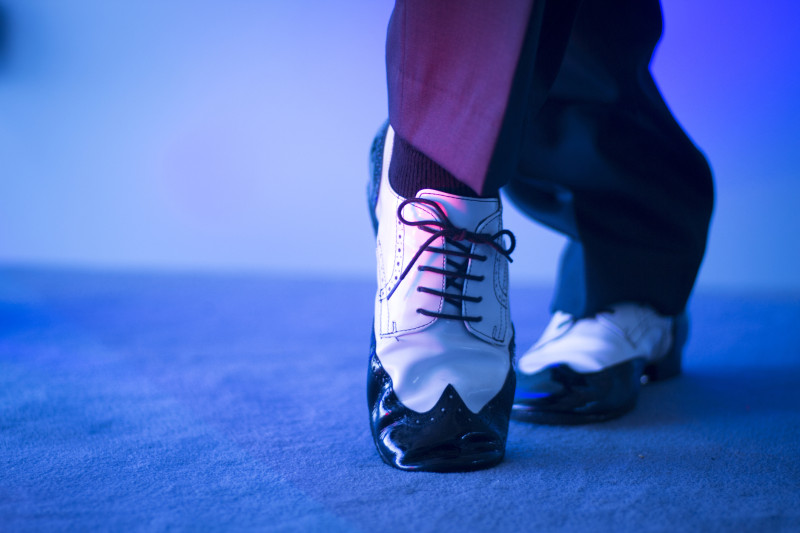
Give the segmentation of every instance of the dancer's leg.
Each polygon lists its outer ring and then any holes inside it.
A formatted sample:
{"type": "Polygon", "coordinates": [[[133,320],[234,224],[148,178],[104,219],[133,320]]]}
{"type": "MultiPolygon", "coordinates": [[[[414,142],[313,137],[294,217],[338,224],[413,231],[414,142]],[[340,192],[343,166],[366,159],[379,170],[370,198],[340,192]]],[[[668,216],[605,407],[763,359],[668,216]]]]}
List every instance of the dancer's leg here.
{"type": "Polygon", "coordinates": [[[599,0],[583,0],[560,71],[544,106],[529,115],[516,174],[508,187],[509,195],[528,215],[568,235],[571,240],[562,258],[553,319],[538,343],[520,358],[515,412],[521,418],[542,423],[581,423],[614,418],[635,406],[642,373],[654,380],[679,374],[687,324],[683,312],[703,256],[713,199],[711,175],[706,161],[678,125],[663,100],[649,72],[650,57],[661,33],[661,12],[657,0],[628,0],[610,3],[599,0]]]}
{"type": "Polygon", "coordinates": [[[649,71],[650,58],[661,34],[661,13],[658,0],[629,0],[609,3],[601,0],[585,0],[581,6],[561,69],[543,107],[527,121],[518,168],[507,190],[510,196],[525,213],[571,237],[563,257],[554,308],[578,316],[590,315],[616,302],[631,301],[647,303],[662,314],[673,315],[683,312],[703,256],[713,199],[711,174],[705,159],[682,130],[664,102],[649,71]]]}
{"type": "Polygon", "coordinates": [[[507,261],[513,248],[513,235],[503,229],[497,179],[485,185],[494,145],[511,130],[504,120],[507,101],[520,93],[519,79],[525,79],[525,95],[532,87],[530,67],[517,67],[519,58],[534,60],[542,26],[543,2],[505,0],[500,2],[400,0],[391,19],[387,56],[391,124],[379,135],[373,148],[373,182],[369,195],[377,234],[378,280],[368,390],[372,433],[381,458],[400,469],[461,470],[488,467],[502,460],[514,391],[513,330],[509,314],[507,261]]]}

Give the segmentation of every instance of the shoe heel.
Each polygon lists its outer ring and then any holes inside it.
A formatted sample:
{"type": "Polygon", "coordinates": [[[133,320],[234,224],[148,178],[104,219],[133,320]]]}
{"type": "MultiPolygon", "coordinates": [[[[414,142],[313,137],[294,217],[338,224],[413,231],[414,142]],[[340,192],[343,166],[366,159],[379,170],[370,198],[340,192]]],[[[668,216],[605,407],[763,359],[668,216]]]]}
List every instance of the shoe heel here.
{"type": "Polygon", "coordinates": [[[374,233],[377,234],[378,225],[378,221],[376,217],[375,210],[377,204],[383,166],[383,160],[384,150],[389,124],[388,120],[381,125],[381,126],[374,138],[370,149],[369,160],[370,178],[367,184],[367,203],[370,217],[374,233]]]}
{"type": "Polygon", "coordinates": [[[688,338],[689,321],[687,315],[684,313],[675,317],[675,322],[673,326],[673,341],[672,346],[667,354],[662,358],[646,366],[644,370],[644,375],[648,381],[659,381],[669,379],[680,375],[682,371],[682,359],[683,349],[688,338]]]}

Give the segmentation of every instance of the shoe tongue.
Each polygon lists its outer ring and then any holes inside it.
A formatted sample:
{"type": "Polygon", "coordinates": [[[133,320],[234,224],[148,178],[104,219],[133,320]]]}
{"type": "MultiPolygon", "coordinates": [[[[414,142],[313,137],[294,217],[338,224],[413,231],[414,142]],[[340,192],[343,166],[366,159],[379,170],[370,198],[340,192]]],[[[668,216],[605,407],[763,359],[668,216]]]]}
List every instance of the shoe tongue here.
{"type": "Polygon", "coordinates": [[[439,204],[452,224],[458,228],[462,228],[475,233],[479,225],[487,218],[499,210],[499,200],[494,198],[476,198],[459,196],[430,189],[423,189],[418,192],[417,197],[434,201],[439,204]]]}
{"type": "MultiPolygon", "coordinates": [[[[417,193],[417,198],[435,201],[442,209],[452,225],[460,229],[465,229],[472,232],[476,232],[481,223],[498,211],[500,207],[499,199],[493,199],[465,197],[428,189],[423,189],[417,193]]],[[[459,286],[463,286],[464,280],[459,278],[455,284],[448,282],[444,293],[455,295],[461,295],[463,291],[459,286]]],[[[454,304],[446,299],[443,303],[445,313],[461,315],[461,304],[454,304]]],[[[468,260],[454,256],[453,260],[460,263],[468,260]]],[[[452,245],[446,245],[449,249],[452,245]]]]}

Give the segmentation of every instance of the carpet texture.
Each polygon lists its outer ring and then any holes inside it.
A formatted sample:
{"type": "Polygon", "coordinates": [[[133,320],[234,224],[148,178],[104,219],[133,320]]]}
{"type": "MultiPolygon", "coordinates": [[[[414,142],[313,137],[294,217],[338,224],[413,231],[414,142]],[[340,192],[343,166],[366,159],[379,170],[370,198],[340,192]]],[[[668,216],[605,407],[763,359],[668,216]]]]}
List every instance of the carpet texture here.
{"type": "MultiPolygon", "coordinates": [[[[369,437],[365,388],[373,289],[371,281],[302,280],[252,276],[125,273],[0,267],[0,531],[100,530],[392,531],[799,531],[800,523],[800,295],[698,293],[690,305],[693,326],[682,378],[646,386],[635,412],[619,420],[586,427],[540,427],[512,421],[505,463],[493,469],[465,474],[404,473],[382,464],[369,437]]],[[[530,346],[547,321],[548,290],[522,287],[511,294],[519,348],[530,346]]]]}

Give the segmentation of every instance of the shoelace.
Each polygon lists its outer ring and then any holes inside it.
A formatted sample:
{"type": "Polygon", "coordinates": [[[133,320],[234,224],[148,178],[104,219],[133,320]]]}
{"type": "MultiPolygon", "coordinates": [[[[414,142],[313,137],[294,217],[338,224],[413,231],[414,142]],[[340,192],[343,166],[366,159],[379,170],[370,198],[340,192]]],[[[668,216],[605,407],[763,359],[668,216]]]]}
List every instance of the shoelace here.
{"type": "MultiPolygon", "coordinates": [[[[397,213],[398,219],[406,225],[415,227],[432,234],[420,247],[398,279],[391,291],[388,293],[387,300],[391,297],[425,250],[446,255],[446,264],[451,270],[421,265],[417,267],[419,271],[435,272],[446,277],[445,289],[455,286],[460,294],[448,293],[426,287],[417,287],[418,291],[442,297],[449,303],[460,308],[462,301],[479,302],[483,299],[462,294],[464,280],[483,281],[484,277],[468,274],[467,267],[470,259],[484,261],[488,256],[470,253],[471,244],[462,244],[462,241],[490,246],[512,263],[510,255],[516,247],[515,238],[512,232],[504,229],[494,234],[471,232],[453,225],[438,203],[432,200],[421,198],[411,198],[405,200],[399,205],[397,213]],[[433,209],[438,219],[433,220],[409,221],[403,215],[403,208],[413,204],[424,205],[433,209]],[[456,248],[455,250],[430,246],[434,241],[443,236],[446,242],[456,248]],[[507,235],[511,241],[507,249],[496,241],[507,235]],[[460,264],[449,256],[464,258],[460,264]]],[[[426,316],[475,322],[482,320],[480,316],[474,317],[441,313],[420,308],[415,311],[426,316]]]]}

